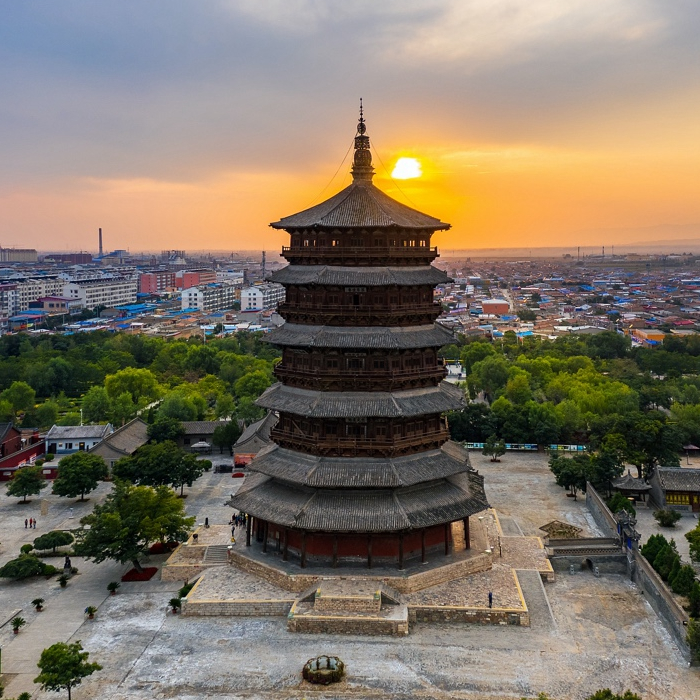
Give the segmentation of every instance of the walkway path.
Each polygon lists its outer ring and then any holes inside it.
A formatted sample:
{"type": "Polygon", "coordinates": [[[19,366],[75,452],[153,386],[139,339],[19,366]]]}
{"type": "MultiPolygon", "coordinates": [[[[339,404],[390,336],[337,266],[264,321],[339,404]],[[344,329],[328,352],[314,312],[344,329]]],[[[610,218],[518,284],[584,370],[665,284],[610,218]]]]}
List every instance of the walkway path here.
{"type": "Polygon", "coordinates": [[[539,631],[547,631],[556,629],[556,624],[540,574],[534,570],[518,570],[517,574],[523,595],[530,614],[530,623],[531,629],[539,631]]]}

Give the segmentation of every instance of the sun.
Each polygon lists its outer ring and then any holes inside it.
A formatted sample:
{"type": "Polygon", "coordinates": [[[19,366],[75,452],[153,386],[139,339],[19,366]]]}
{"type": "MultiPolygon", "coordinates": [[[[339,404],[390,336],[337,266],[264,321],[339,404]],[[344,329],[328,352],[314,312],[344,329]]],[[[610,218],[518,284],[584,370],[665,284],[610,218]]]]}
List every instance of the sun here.
{"type": "Polygon", "coordinates": [[[423,176],[421,164],[416,158],[402,157],[397,160],[392,173],[392,178],[397,179],[408,179],[417,178],[423,176]]]}

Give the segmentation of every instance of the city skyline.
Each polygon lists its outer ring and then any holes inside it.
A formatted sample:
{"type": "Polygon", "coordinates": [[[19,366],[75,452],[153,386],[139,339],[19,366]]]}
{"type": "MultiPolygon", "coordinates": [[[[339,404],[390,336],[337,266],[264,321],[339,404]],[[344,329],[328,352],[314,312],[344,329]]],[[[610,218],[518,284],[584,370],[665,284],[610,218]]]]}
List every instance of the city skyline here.
{"type": "Polygon", "coordinates": [[[276,250],[284,238],[266,225],[302,205],[312,206],[349,183],[349,155],[360,97],[364,98],[379,187],[399,200],[454,224],[434,240],[445,249],[624,245],[700,238],[698,102],[700,75],[696,43],[700,20],[692,3],[578,2],[571,3],[495,1],[354,3],[348,7],[302,1],[256,3],[241,0],[208,5],[180,2],[96,6],[82,2],[8,6],[0,33],[0,80],[5,98],[0,120],[0,245],[48,250],[93,250],[98,225],[105,229],[105,249],[158,250],[165,249],[276,250]],[[423,175],[393,182],[389,175],[400,157],[417,159],[423,175]]]}

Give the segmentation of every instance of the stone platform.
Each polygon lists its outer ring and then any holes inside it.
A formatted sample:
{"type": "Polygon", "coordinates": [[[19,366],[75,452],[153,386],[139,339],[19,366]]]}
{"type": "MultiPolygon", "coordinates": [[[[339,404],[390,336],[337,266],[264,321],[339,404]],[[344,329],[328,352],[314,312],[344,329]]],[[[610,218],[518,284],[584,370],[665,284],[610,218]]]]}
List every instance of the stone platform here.
{"type": "Polygon", "coordinates": [[[465,622],[502,625],[530,625],[530,619],[518,578],[518,571],[534,571],[546,582],[555,576],[539,537],[504,536],[495,512],[489,512],[478,521],[472,541],[472,549],[452,554],[442,566],[432,564],[408,566],[403,572],[388,568],[356,571],[325,569],[314,569],[307,573],[273,553],[264,554],[249,550],[237,543],[228,550],[230,566],[206,569],[183,604],[183,616],[219,615],[224,616],[288,616],[288,628],[293,631],[359,634],[405,634],[409,624],[424,622],[465,622]],[[476,562],[485,568],[468,573],[476,562]],[[490,592],[492,596],[492,607],[488,607],[490,592]]]}

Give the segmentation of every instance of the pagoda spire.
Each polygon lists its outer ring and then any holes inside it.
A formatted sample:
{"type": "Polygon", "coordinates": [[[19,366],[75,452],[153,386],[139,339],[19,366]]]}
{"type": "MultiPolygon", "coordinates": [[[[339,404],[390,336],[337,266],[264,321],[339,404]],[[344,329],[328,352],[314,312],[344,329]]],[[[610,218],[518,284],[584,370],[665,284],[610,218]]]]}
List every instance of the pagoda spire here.
{"type": "Polygon", "coordinates": [[[362,98],[360,98],[360,113],[354,145],[355,150],[353,164],[351,171],[355,182],[364,181],[371,182],[374,174],[370,148],[370,140],[366,133],[366,124],[364,119],[363,110],[362,98]]]}

